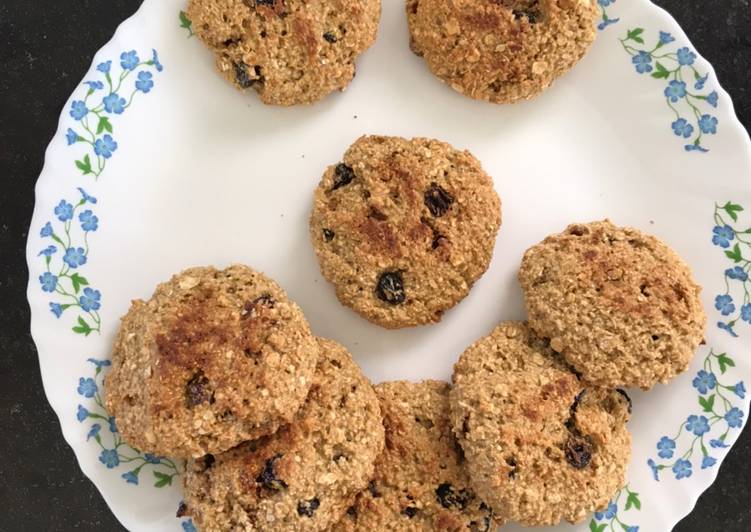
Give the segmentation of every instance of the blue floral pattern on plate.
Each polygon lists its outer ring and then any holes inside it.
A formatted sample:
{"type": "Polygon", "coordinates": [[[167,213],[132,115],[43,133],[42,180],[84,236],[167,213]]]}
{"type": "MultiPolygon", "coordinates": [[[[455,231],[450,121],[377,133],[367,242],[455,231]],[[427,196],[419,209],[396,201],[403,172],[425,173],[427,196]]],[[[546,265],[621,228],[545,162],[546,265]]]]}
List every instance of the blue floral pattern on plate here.
{"type": "Polygon", "coordinates": [[[600,8],[601,14],[601,20],[599,24],[598,23],[598,28],[600,31],[604,30],[611,25],[618,23],[621,20],[618,18],[611,18],[608,13],[608,8],[617,2],[616,0],[598,0],[598,4],[600,8]]]}
{"type": "Polygon", "coordinates": [[[632,491],[628,485],[616,493],[613,499],[603,511],[595,512],[589,524],[589,528],[591,532],[604,532],[608,530],[612,531],[616,530],[616,525],[624,532],[639,532],[639,526],[627,524],[623,521],[623,513],[627,512],[633,509],[637,510],[641,510],[641,501],[638,493],[632,491]],[[621,512],[621,503],[623,503],[623,511],[621,512]],[[625,494],[625,502],[623,499],[625,494]]]}
{"type": "Polygon", "coordinates": [[[88,151],[83,157],[75,162],[76,167],[85,175],[93,175],[96,179],[102,174],[108,161],[117,151],[119,146],[113,135],[114,130],[112,119],[124,113],[132,104],[138,93],[147,94],[154,88],[154,74],[150,71],[162,72],[163,68],[156,50],[152,50],[150,59],[142,60],[134,50],[121,53],[119,63],[121,71],[117,75],[113,70],[113,60],[104,61],[97,66],[97,72],[102,79],[83,82],[88,89],[83,99],[72,101],[68,115],[77,123],[68,129],[65,135],[68,146],[87,145],[88,151]],[[127,79],[136,72],[136,82],[132,85],[126,84],[127,79]]]}
{"type": "Polygon", "coordinates": [[[45,270],[38,278],[41,290],[55,297],[49,304],[50,311],[59,319],[68,311],[78,311],[78,316],[73,331],[86,336],[101,330],[101,318],[99,312],[102,301],[101,292],[91,287],[88,279],[81,274],[89,259],[89,235],[99,229],[99,220],[94,210],[98,200],[79,187],[80,199],[72,203],[63,199],[54,207],[54,220],[46,222],[40,231],[40,236],[51,242],[36,255],[45,262],[45,270]]]}

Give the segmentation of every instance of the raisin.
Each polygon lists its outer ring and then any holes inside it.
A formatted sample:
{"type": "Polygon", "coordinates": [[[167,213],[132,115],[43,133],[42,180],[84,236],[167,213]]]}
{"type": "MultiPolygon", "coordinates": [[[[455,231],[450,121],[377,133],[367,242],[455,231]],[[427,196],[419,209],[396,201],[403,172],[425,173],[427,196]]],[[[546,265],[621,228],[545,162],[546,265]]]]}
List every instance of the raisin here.
{"type": "Polygon", "coordinates": [[[188,511],[187,505],[186,505],[184,501],[181,501],[178,507],[176,514],[176,518],[180,518],[186,516],[188,511]]]}
{"type": "Polygon", "coordinates": [[[539,11],[533,10],[513,10],[512,12],[514,16],[515,20],[519,20],[523,18],[527,18],[530,24],[536,24],[541,17],[539,11]]]}
{"type": "Polygon", "coordinates": [[[432,183],[430,187],[426,191],[424,195],[424,202],[433,216],[440,217],[444,215],[450,208],[454,201],[454,198],[444,189],[435,183],[432,183]]]}
{"type": "Polygon", "coordinates": [[[337,37],[331,32],[327,32],[323,34],[323,38],[328,42],[333,44],[337,42],[337,37]]]}
{"type": "Polygon", "coordinates": [[[434,236],[431,247],[434,250],[438,248],[445,242],[448,240],[446,237],[438,233],[435,233],[434,236]]]}
{"type": "Polygon", "coordinates": [[[588,439],[579,436],[571,435],[567,441],[565,447],[565,456],[570,465],[577,469],[581,469],[585,467],[590,463],[592,456],[592,447],[588,439]]]}
{"type": "Polygon", "coordinates": [[[510,469],[508,473],[508,478],[513,479],[515,478],[517,469],[517,463],[514,457],[510,457],[505,459],[506,464],[510,467],[510,469]]]}
{"type": "Polygon", "coordinates": [[[314,498],[307,501],[302,501],[298,502],[297,509],[298,515],[306,517],[313,517],[314,513],[320,507],[320,502],[318,498],[314,498]]]}
{"type": "Polygon", "coordinates": [[[213,454],[208,454],[203,457],[203,463],[204,471],[211,468],[214,464],[216,460],[213,454]]]}
{"type": "Polygon", "coordinates": [[[355,506],[350,506],[347,510],[346,514],[353,519],[357,517],[358,514],[357,509],[355,506]]]}
{"type": "Polygon", "coordinates": [[[356,177],[353,169],[349,166],[343,163],[339,163],[335,168],[335,177],[333,186],[332,191],[342,187],[349,184],[356,177]]]}
{"type": "Polygon", "coordinates": [[[235,63],[235,77],[239,85],[243,88],[248,88],[252,86],[255,80],[250,77],[248,73],[247,66],[243,63],[235,63]]]}
{"type": "Polygon", "coordinates": [[[381,497],[381,495],[378,491],[375,484],[375,481],[371,481],[368,486],[368,489],[370,493],[373,498],[377,498],[381,497]]]}
{"type": "Polygon", "coordinates": [[[275,307],[276,302],[270,294],[264,294],[259,297],[251,301],[247,301],[244,305],[243,309],[246,313],[242,316],[248,318],[256,318],[263,310],[267,309],[269,310],[275,307]]]}
{"type": "Polygon", "coordinates": [[[632,401],[630,397],[625,390],[618,388],[620,389],[616,389],[616,393],[617,392],[623,396],[626,400],[628,404],[628,413],[631,414],[632,412],[632,401]]]}
{"type": "Polygon", "coordinates": [[[484,503],[480,503],[479,509],[486,512],[486,514],[482,521],[482,525],[476,521],[472,521],[469,526],[470,532],[488,532],[491,530],[491,526],[493,515],[493,511],[484,503]]]}
{"type": "Polygon", "coordinates": [[[379,277],[376,289],[376,295],[383,301],[392,305],[398,305],[404,302],[406,298],[404,290],[402,276],[400,272],[385,272],[379,277]]]}
{"type": "Polygon", "coordinates": [[[435,491],[438,502],[445,508],[455,508],[464,510],[472,497],[473,497],[472,493],[466,489],[457,492],[450,483],[441,483],[435,491]]]}
{"type": "Polygon", "coordinates": [[[189,407],[193,407],[206,402],[212,402],[213,398],[213,394],[209,387],[209,381],[200,370],[190,379],[186,385],[186,399],[189,407]]]}
{"type": "Polygon", "coordinates": [[[255,0],[255,5],[264,5],[273,6],[275,2],[275,0],[255,0]]]}
{"type": "Polygon", "coordinates": [[[284,480],[277,478],[276,474],[274,470],[274,465],[276,461],[282,458],[283,454],[278,454],[266,460],[264,468],[255,480],[265,488],[270,490],[279,491],[287,488],[288,486],[284,480]]]}
{"type": "Polygon", "coordinates": [[[411,519],[412,518],[417,514],[418,510],[417,508],[412,506],[407,506],[402,512],[402,513],[411,519]]]}
{"type": "Polygon", "coordinates": [[[324,227],[323,231],[323,235],[326,242],[328,242],[332,241],[335,236],[335,232],[330,229],[324,227]]]}

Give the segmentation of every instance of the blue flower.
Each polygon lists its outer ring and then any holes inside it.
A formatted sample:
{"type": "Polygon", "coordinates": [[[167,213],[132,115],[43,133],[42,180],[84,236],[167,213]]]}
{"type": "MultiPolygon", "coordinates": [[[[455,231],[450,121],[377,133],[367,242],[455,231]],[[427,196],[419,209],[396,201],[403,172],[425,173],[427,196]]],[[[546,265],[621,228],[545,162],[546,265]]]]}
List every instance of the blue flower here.
{"type": "Polygon", "coordinates": [[[701,468],[704,469],[711,467],[716,464],[716,459],[708,455],[703,457],[701,468]]]}
{"type": "Polygon", "coordinates": [[[79,220],[81,224],[82,229],[87,232],[96,231],[98,227],[98,217],[94,215],[91,210],[87,210],[79,214],[79,220]]]}
{"type": "Polygon", "coordinates": [[[657,448],[659,451],[658,455],[660,458],[667,459],[672,458],[676,445],[674,440],[667,437],[668,436],[663,436],[657,444],[657,448]]]}
{"type": "Polygon", "coordinates": [[[101,429],[101,425],[97,423],[93,424],[87,435],[87,441],[92,438],[96,438],[96,437],[99,433],[101,429]]]}
{"type": "Polygon", "coordinates": [[[130,471],[121,475],[121,476],[126,482],[131,484],[138,485],[139,480],[137,475],[134,471],[130,471]]]}
{"type": "Polygon", "coordinates": [[[161,462],[161,457],[155,455],[150,453],[146,453],[145,452],[144,457],[147,463],[154,464],[160,464],[161,462]]]}
{"type": "Polygon", "coordinates": [[[96,204],[98,200],[94,197],[89,195],[83,188],[79,187],[78,186],[78,191],[81,193],[83,202],[85,203],[87,202],[92,204],[96,204]]]}
{"type": "Polygon", "coordinates": [[[701,436],[710,430],[708,419],[704,416],[691,415],[687,418],[686,425],[686,430],[692,433],[697,436],[701,436]]]}
{"type": "Polygon", "coordinates": [[[659,481],[659,472],[661,468],[661,467],[657,466],[653,459],[649,458],[647,462],[648,465],[652,471],[653,476],[655,481],[659,481]]]}
{"type": "Polygon", "coordinates": [[[65,254],[62,260],[72,268],[76,268],[83,265],[87,263],[87,259],[84,248],[75,248],[72,247],[67,249],[65,254]]]}
{"type": "Polygon", "coordinates": [[[129,51],[121,54],[120,58],[121,62],[120,63],[122,68],[126,70],[133,70],[137,67],[140,62],[140,60],[137,55],[136,51],[129,51]]]}
{"type": "Polygon", "coordinates": [[[110,417],[108,418],[109,428],[110,432],[114,434],[118,432],[115,419],[114,417],[110,417]]]}
{"type": "Polygon", "coordinates": [[[38,256],[42,256],[49,257],[55,253],[56,253],[57,249],[57,247],[53,245],[50,245],[44,249],[39,252],[38,256]]]}
{"type": "Polygon", "coordinates": [[[50,222],[47,222],[43,227],[40,232],[40,236],[43,237],[48,237],[52,236],[54,231],[50,222]]]}
{"type": "Polygon", "coordinates": [[[665,96],[672,102],[676,102],[680,99],[686,96],[686,84],[682,81],[672,80],[666,88],[664,92],[665,96]]]}
{"type": "Polygon", "coordinates": [[[616,504],[612,502],[611,501],[605,511],[604,515],[607,520],[611,520],[612,519],[616,516],[618,509],[616,504]]]}
{"type": "Polygon", "coordinates": [[[73,118],[78,121],[82,119],[87,115],[89,111],[84,101],[74,101],[71,108],[70,115],[73,118]]]}
{"type": "Polygon", "coordinates": [[[741,308],[741,319],[751,324],[751,303],[747,304],[744,304],[741,308]]]}
{"type": "Polygon", "coordinates": [[[104,449],[100,454],[99,461],[103,464],[109,469],[111,469],[118,466],[120,462],[119,457],[117,451],[113,449],[111,450],[104,449]]]}
{"type": "Polygon", "coordinates": [[[742,281],[746,281],[748,279],[748,275],[743,268],[739,266],[735,266],[734,268],[730,268],[725,271],[725,274],[728,278],[742,281]]]}
{"type": "Polygon", "coordinates": [[[152,80],[153,76],[150,72],[143,71],[138,73],[138,80],[135,85],[136,89],[144,93],[148,93],[153,88],[154,84],[152,80]]]}
{"type": "Polygon", "coordinates": [[[692,134],[694,130],[693,126],[684,118],[679,118],[671,124],[674,132],[678,136],[682,136],[685,138],[689,138],[692,134]]]}
{"type": "Polygon", "coordinates": [[[43,291],[50,293],[54,292],[57,286],[58,281],[58,277],[49,272],[45,272],[43,275],[39,276],[39,280],[43,291]]]}
{"type": "Polygon", "coordinates": [[[85,378],[81,377],[79,380],[79,385],[77,389],[78,393],[83,396],[87,398],[92,398],[98,392],[98,387],[94,379],[90,378],[85,378]]]}
{"type": "Polygon", "coordinates": [[[639,526],[626,526],[625,531],[626,532],[638,532],[639,530],[639,526]]]}
{"type": "Polygon", "coordinates": [[[689,461],[682,459],[678,459],[671,469],[674,473],[677,480],[690,477],[692,473],[691,467],[691,463],[689,461]]]}
{"type": "Polygon", "coordinates": [[[108,134],[105,134],[102,139],[97,139],[95,143],[94,150],[96,154],[101,156],[107,159],[111,157],[113,153],[117,150],[118,146],[117,142],[108,134]]]}
{"type": "Polygon", "coordinates": [[[659,42],[664,45],[674,41],[675,39],[670,33],[662,31],[660,31],[659,36],[659,42]]]}
{"type": "Polygon", "coordinates": [[[717,327],[728,332],[730,335],[737,338],[738,334],[733,330],[733,325],[729,323],[721,322],[717,322],[717,327]]]}
{"type": "Polygon", "coordinates": [[[100,302],[101,298],[101,294],[100,291],[87,287],[83,289],[83,294],[79,297],[79,302],[82,309],[87,312],[94,311],[98,310],[101,306],[100,302]]]}
{"type": "Polygon", "coordinates": [[[609,26],[610,25],[618,23],[620,20],[620,18],[609,18],[602,20],[597,26],[599,30],[603,30],[609,26]]]}
{"type": "Polygon", "coordinates": [[[718,99],[719,97],[717,92],[716,91],[712,91],[706,98],[707,103],[716,108],[718,105],[718,99]]]}
{"type": "Polygon", "coordinates": [[[109,113],[122,114],[125,108],[127,101],[116,93],[112,93],[107,96],[103,98],[102,102],[104,105],[105,111],[109,113]]]}
{"type": "Polygon", "coordinates": [[[101,63],[97,66],[97,70],[105,74],[110,72],[111,68],[112,61],[108,61],[101,63]]]}
{"type": "Polygon", "coordinates": [[[156,68],[157,72],[162,72],[164,68],[162,64],[160,63],[157,51],[154,49],[152,49],[152,62],[156,68]]]}
{"type": "Polygon", "coordinates": [[[59,204],[55,207],[54,212],[60,221],[64,222],[73,218],[73,206],[69,203],[62,199],[59,204]]]}
{"type": "Polygon", "coordinates": [[[598,0],[598,4],[603,7],[607,7],[614,3],[615,0],[598,0]]]}
{"type": "Polygon", "coordinates": [[[51,312],[59,319],[63,312],[63,310],[62,306],[58,303],[52,303],[52,302],[49,304],[51,312]]]}
{"type": "Polygon", "coordinates": [[[705,84],[708,79],[708,74],[705,75],[705,76],[697,78],[694,87],[697,91],[703,89],[705,84]]]}
{"type": "Polygon", "coordinates": [[[88,358],[87,361],[93,364],[98,368],[106,367],[111,366],[111,361],[109,360],[99,360],[92,358],[88,358]]]}
{"type": "Polygon", "coordinates": [[[191,519],[187,520],[182,523],[182,527],[184,532],[197,532],[197,530],[194,525],[191,519]]]}
{"type": "Polygon", "coordinates": [[[720,311],[723,316],[727,316],[731,314],[735,311],[735,306],[732,299],[732,296],[726,294],[716,296],[715,301],[715,308],[720,311]]]}
{"type": "Polygon", "coordinates": [[[709,150],[701,146],[698,142],[698,141],[696,142],[698,143],[685,145],[684,148],[686,152],[699,151],[697,152],[707,153],[709,150]]]}
{"type": "Polygon", "coordinates": [[[725,248],[729,247],[731,241],[734,239],[735,235],[734,230],[727,224],[723,226],[715,226],[713,229],[713,235],[712,242],[716,245],[725,248]]]}
{"type": "Polygon", "coordinates": [[[654,69],[651,64],[652,60],[652,56],[648,53],[644,51],[641,51],[632,58],[632,62],[635,66],[637,72],[641,74],[650,72],[654,69]]]}
{"type": "Polygon", "coordinates": [[[723,441],[725,440],[716,439],[714,439],[710,441],[710,446],[713,448],[727,448],[730,446],[723,441]]]}
{"type": "Polygon", "coordinates": [[[742,424],[743,413],[738,407],[733,407],[725,414],[724,419],[728,423],[729,427],[736,428],[740,428],[742,424]]]}
{"type": "Polygon", "coordinates": [[[83,422],[89,416],[89,412],[87,409],[80,405],[78,405],[77,414],[76,416],[79,422],[83,422]]]}
{"type": "Polygon", "coordinates": [[[688,47],[684,47],[677,50],[677,57],[679,64],[685,66],[692,65],[696,59],[696,55],[688,47]]]}
{"type": "Polygon", "coordinates": [[[79,138],[78,134],[72,129],[70,127],[67,131],[66,136],[67,143],[68,145],[72,145],[76,143],[79,139],[79,138]]]}
{"type": "Polygon", "coordinates": [[[101,81],[88,81],[83,84],[89,86],[90,90],[93,91],[103,89],[104,85],[101,81]]]}
{"type": "Polygon", "coordinates": [[[693,380],[693,386],[702,394],[706,394],[709,390],[714,389],[717,383],[716,377],[713,373],[709,373],[704,370],[700,370],[697,375],[693,380]]]}
{"type": "Polygon", "coordinates": [[[699,119],[698,124],[702,132],[706,134],[716,134],[717,130],[718,119],[710,115],[705,114],[699,119]]]}
{"type": "Polygon", "coordinates": [[[743,381],[739,382],[734,386],[733,391],[736,395],[743,399],[745,396],[746,390],[743,381]]]}

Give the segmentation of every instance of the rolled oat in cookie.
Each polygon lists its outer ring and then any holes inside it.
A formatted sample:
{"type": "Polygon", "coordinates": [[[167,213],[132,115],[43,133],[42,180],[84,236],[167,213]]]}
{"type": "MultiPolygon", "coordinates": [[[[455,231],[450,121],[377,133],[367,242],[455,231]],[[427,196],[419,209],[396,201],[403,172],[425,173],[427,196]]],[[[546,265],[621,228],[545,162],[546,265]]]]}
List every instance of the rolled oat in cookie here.
{"type": "Polygon", "coordinates": [[[188,462],[184,483],[186,511],[201,532],[252,531],[323,531],[337,522],[352,504],[357,493],[366,487],[373,474],[374,464],[384,445],[384,429],[377,398],[370,383],[345,349],[333,341],[321,340],[321,354],[309,396],[293,421],[272,435],[243,444],[222,454],[210,456],[188,462]]]}
{"type": "Polygon", "coordinates": [[[375,40],[380,19],[381,7],[380,0],[189,0],[188,13],[198,37],[214,52],[219,72],[239,89],[251,89],[257,92],[262,102],[267,104],[288,105],[312,103],[337,90],[344,90],[355,76],[355,61],[375,40]]]}
{"type": "Polygon", "coordinates": [[[490,508],[478,498],[469,485],[469,478],[463,463],[463,455],[452,433],[449,415],[449,383],[434,381],[415,383],[401,381],[384,383],[375,387],[382,409],[386,431],[386,447],[376,462],[374,478],[331,532],[382,531],[462,531],[489,532],[495,530],[497,523],[490,508]]]}
{"type": "Polygon", "coordinates": [[[631,404],[624,392],[585,385],[543,341],[535,336],[524,322],[506,322],[468,348],[461,356],[454,369],[452,390],[450,394],[451,419],[454,432],[464,451],[471,488],[492,508],[499,519],[518,522],[526,526],[554,525],[562,521],[581,522],[593,511],[603,509],[626,480],[625,475],[631,452],[631,437],[626,428],[631,404]]]}
{"type": "Polygon", "coordinates": [[[135,300],[122,321],[112,353],[113,367],[105,382],[106,405],[124,439],[135,448],[155,454],[186,458],[221,452],[242,442],[272,433],[282,424],[289,422],[303,403],[310,387],[320,349],[300,309],[273,280],[245,266],[236,265],[224,270],[209,267],[188,269],[158,286],[149,301],[135,300]]]}
{"type": "Polygon", "coordinates": [[[407,0],[406,7],[413,51],[425,59],[431,71],[455,90],[470,97],[495,103],[512,103],[533,98],[549,87],[554,81],[572,68],[585,54],[596,37],[596,23],[600,15],[597,0],[407,0]]]}
{"type": "Polygon", "coordinates": [[[524,294],[530,327],[538,334],[551,339],[550,346],[562,355],[586,380],[599,385],[650,388],[657,383],[665,383],[688,368],[694,354],[704,337],[706,318],[700,299],[701,289],[694,279],[690,269],[672,249],[654,237],[632,228],[616,226],[606,221],[571,225],[562,233],[550,236],[525,252],[519,275],[524,294]]]}
{"type": "Polygon", "coordinates": [[[501,221],[500,202],[491,178],[484,172],[478,160],[466,151],[460,151],[443,142],[424,138],[406,139],[397,137],[363,136],[348,149],[341,161],[327,169],[315,193],[313,211],[310,221],[310,235],[323,275],[334,284],[339,300],[372,322],[388,328],[396,328],[438,322],[444,312],[460,302],[489,266],[501,221]]]}

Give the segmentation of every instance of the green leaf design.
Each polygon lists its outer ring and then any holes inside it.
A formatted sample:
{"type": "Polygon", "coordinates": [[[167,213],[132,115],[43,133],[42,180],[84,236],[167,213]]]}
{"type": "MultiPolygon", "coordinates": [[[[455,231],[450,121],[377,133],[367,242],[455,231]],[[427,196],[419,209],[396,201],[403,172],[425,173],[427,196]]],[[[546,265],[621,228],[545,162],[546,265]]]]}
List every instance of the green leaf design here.
{"type": "Polygon", "coordinates": [[[738,204],[730,203],[732,202],[728,202],[721,208],[732,218],[733,222],[738,220],[738,212],[742,212],[744,210],[742,206],[738,204]]]}
{"type": "Polygon", "coordinates": [[[637,28],[628,31],[627,36],[627,40],[632,40],[640,44],[644,44],[644,40],[641,36],[644,30],[643,28],[637,28]]]}
{"type": "Polygon", "coordinates": [[[85,175],[92,173],[90,157],[87,153],[83,160],[76,160],[75,163],[76,165],[83,173],[85,175]]]}
{"type": "Polygon", "coordinates": [[[155,487],[160,488],[172,484],[172,475],[167,474],[157,471],[153,471],[153,474],[157,480],[154,485],[155,487]]]}
{"type": "Polygon", "coordinates": [[[99,135],[105,131],[112,133],[113,129],[108,117],[103,116],[99,118],[99,122],[97,128],[96,134],[99,135]]]}
{"type": "Polygon", "coordinates": [[[594,520],[591,520],[589,526],[590,531],[593,532],[603,532],[606,528],[607,525],[604,523],[598,525],[594,520]]]}
{"type": "Polygon", "coordinates": [[[735,367],[734,361],[724,353],[717,355],[717,359],[720,369],[721,373],[724,374],[728,367],[735,367]]]}
{"type": "Polygon", "coordinates": [[[704,412],[710,413],[714,411],[713,410],[714,405],[716,396],[713,393],[709,398],[699,397],[699,403],[702,408],[704,412]]]}
{"type": "Polygon", "coordinates": [[[732,250],[725,251],[726,256],[732,260],[736,263],[741,262],[743,259],[741,251],[739,244],[736,243],[732,250]]]}
{"type": "Polygon", "coordinates": [[[187,29],[189,32],[189,37],[193,35],[192,26],[192,21],[188,17],[186,11],[180,11],[179,13],[180,27],[187,29]]]}
{"type": "Polygon", "coordinates": [[[627,497],[625,509],[627,511],[633,507],[640,511],[641,508],[641,503],[638,494],[639,493],[628,491],[628,495],[627,497]]]}
{"type": "Polygon", "coordinates": [[[84,336],[88,336],[92,333],[92,329],[88,323],[80,316],[79,316],[77,321],[78,325],[73,327],[72,329],[75,333],[79,334],[83,334],[84,336]]]}
{"type": "Polygon", "coordinates": [[[73,286],[74,292],[77,293],[80,291],[80,287],[90,285],[87,279],[81,276],[77,273],[74,273],[70,278],[73,286]]]}
{"type": "Polygon", "coordinates": [[[670,76],[670,71],[663,65],[658,61],[656,64],[656,71],[651,74],[652,77],[656,79],[666,79],[670,76]]]}

